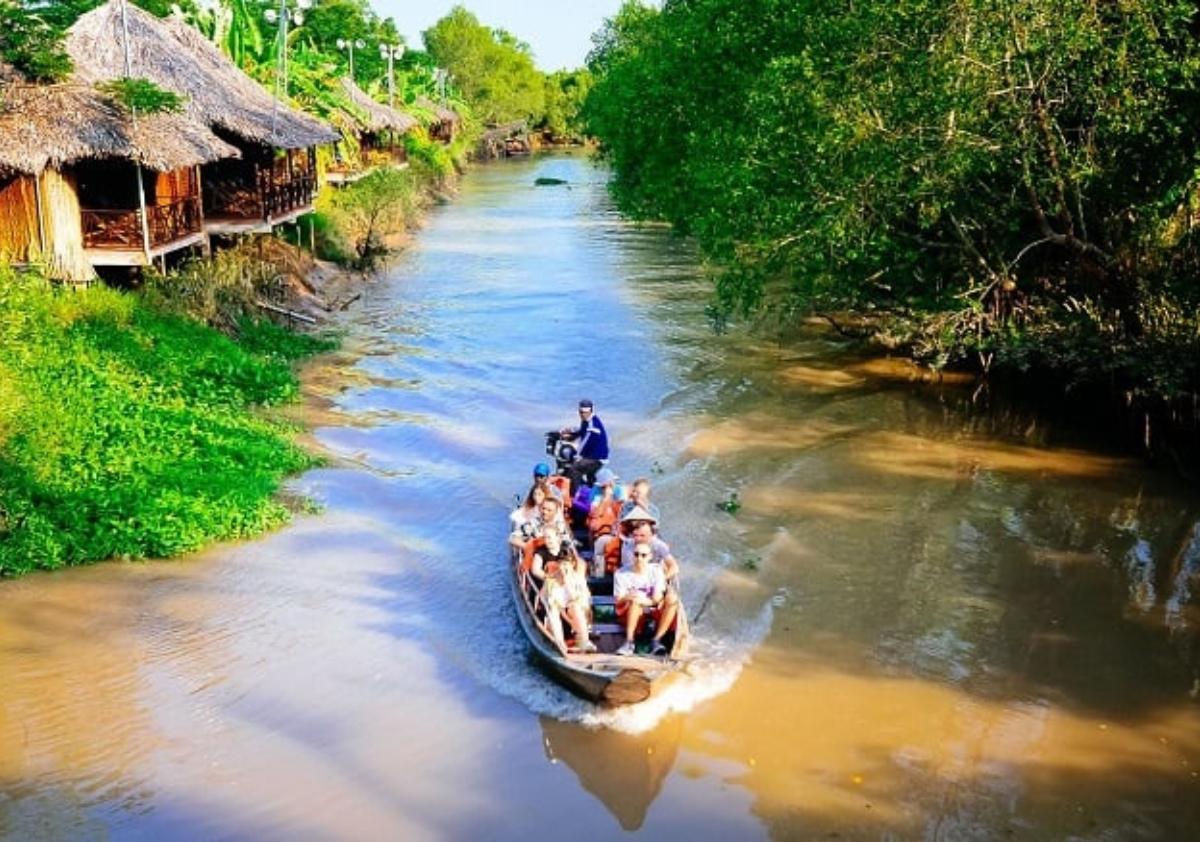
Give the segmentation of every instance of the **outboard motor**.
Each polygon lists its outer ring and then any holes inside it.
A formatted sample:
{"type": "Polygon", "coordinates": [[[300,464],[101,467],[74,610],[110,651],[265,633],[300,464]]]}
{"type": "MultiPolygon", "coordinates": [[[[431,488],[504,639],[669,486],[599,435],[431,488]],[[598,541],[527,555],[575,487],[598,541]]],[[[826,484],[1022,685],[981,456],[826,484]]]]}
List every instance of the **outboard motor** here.
{"type": "Polygon", "coordinates": [[[545,434],[545,447],[546,453],[554,458],[556,463],[557,473],[563,474],[567,466],[574,462],[577,457],[577,448],[572,444],[563,440],[560,431],[550,431],[545,434]]]}

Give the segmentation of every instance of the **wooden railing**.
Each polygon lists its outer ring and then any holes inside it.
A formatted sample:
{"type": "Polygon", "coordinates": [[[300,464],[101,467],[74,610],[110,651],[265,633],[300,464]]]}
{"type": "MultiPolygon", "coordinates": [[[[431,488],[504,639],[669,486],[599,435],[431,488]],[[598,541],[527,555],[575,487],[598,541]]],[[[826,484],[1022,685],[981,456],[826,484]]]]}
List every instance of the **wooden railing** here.
{"type": "Polygon", "coordinates": [[[267,219],[278,216],[311,204],[315,193],[315,177],[306,173],[299,173],[288,177],[268,179],[262,188],[262,200],[267,219]]]}
{"type": "MultiPolygon", "coordinates": [[[[83,238],[85,248],[120,250],[140,250],[144,247],[140,212],[137,208],[113,210],[85,209],[81,211],[83,238]]],[[[146,206],[151,249],[164,245],[201,231],[201,209],[199,196],[189,196],[169,204],[146,206]]]]}
{"type": "Polygon", "coordinates": [[[241,182],[226,182],[219,184],[206,184],[207,215],[214,217],[231,217],[239,219],[258,219],[267,220],[312,203],[316,187],[315,177],[307,173],[294,174],[290,177],[277,173],[273,177],[270,169],[258,169],[254,187],[241,182]]]}

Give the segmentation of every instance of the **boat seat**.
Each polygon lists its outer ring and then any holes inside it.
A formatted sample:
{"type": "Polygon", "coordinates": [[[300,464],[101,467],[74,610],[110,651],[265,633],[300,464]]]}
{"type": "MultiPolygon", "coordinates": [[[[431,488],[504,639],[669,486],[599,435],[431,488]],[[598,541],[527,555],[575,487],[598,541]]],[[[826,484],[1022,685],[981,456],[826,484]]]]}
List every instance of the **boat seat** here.
{"type": "Polygon", "coordinates": [[[624,634],[624,626],[614,623],[598,623],[591,626],[591,630],[595,635],[612,634],[624,634]]]}

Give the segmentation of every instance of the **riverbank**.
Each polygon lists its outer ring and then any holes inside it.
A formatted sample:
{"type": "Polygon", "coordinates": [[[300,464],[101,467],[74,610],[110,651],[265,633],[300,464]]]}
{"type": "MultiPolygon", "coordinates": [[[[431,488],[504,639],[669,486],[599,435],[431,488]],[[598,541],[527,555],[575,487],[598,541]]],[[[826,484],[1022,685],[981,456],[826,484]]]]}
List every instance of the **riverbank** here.
{"type": "Polygon", "coordinates": [[[294,429],[259,410],[297,398],[298,382],[291,363],[332,345],[328,340],[294,334],[264,320],[241,319],[233,339],[195,320],[161,311],[139,294],[98,287],[81,290],[62,289],[37,276],[0,269],[0,392],[0,577],[112,558],[166,557],[192,551],[210,542],[257,535],[286,521],[289,509],[276,497],[282,478],[316,463],[293,442],[294,429]]]}
{"type": "Polygon", "coordinates": [[[935,16],[916,2],[841,4],[801,14],[746,9],[731,0],[663,7],[631,4],[607,22],[588,61],[596,79],[584,107],[585,122],[614,168],[613,192],[623,211],[639,218],[663,220],[694,238],[719,275],[709,312],[719,321],[792,321],[813,313],[857,312],[874,320],[874,338],[935,369],[972,369],[1012,383],[1019,392],[1046,389],[1085,406],[1095,422],[1128,430],[1122,441],[1147,455],[1197,470],[1200,403],[1200,297],[1194,280],[1200,255],[1200,188],[1195,169],[1200,74],[1193,28],[1200,4],[1152,2],[1132,8],[1074,2],[1055,15],[1036,3],[1000,12],[989,3],[962,3],[935,16]],[[714,91],[707,63],[696,61],[694,43],[713,31],[705,50],[722,57],[727,84],[714,91]]]}
{"type": "Polygon", "coordinates": [[[373,273],[399,252],[432,205],[450,200],[463,169],[468,138],[447,147],[418,140],[411,167],[377,171],[347,189],[325,191],[313,221],[318,257],[298,245],[306,226],[297,225],[290,242],[263,236],[161,274],[150,269],[136,291],[62,288],[35,273],[20,273],[0,265],[0,339],[0,578],[114,558],[164,558],[191,552],[214,542],[257,536],[287,521],[294,506],[278,498],[283,479],[320,462],[296,443],[297,428],[263,409],[296,400],[300,390],[294,364],[337,343],[321,333],[335,315],[358,299],[373,273]]]}

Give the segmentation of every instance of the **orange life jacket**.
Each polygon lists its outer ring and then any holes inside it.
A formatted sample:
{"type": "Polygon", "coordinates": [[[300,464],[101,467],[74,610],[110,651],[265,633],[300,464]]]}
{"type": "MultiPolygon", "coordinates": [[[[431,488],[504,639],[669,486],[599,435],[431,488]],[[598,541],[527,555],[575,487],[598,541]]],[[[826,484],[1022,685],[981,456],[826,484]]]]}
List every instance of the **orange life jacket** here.
{"type": "Polygon", "coordinates": [[[608,542],[605,547],[604,556],[606,572],[612,574],[620,567],[622,542],[619,536],[608,542]]]}
{"type": "Polygon", "coordinates": [[[591,511],[588,516],[588,527],[592,539],[605,535],[613,534],[615,531],[621,503],[614,498],[607,504],[603,504],[591,511]]]}
{"type": "Polygon", "coordinates": [[[572,502],[570,492],[570,481],[567,477],[558,475],[547,477],[547,483],[559,489],[561,495],[560,498],[563,505],[564,517],[570,508],[572,502]]]}

